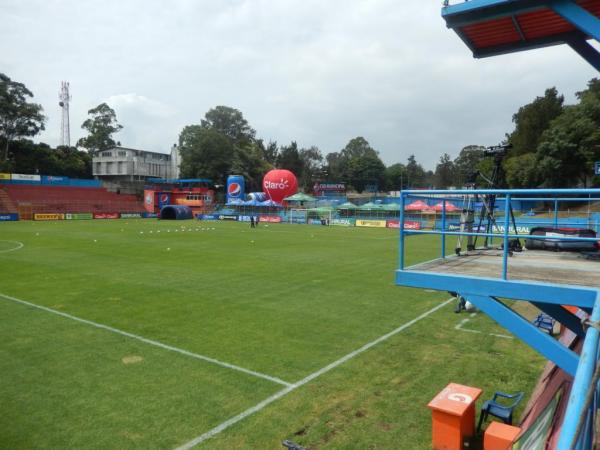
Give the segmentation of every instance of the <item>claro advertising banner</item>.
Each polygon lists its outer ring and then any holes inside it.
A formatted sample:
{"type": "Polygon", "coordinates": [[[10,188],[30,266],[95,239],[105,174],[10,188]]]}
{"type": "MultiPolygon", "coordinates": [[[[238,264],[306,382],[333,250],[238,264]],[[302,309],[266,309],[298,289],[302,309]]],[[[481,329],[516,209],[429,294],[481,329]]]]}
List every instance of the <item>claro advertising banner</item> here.
{"type": "Polygon", "coordinates": [[[385,228],[386,226],[386,221],[384,220],[361,220],[357,219],[356,222],[356,226],[359,227],[370,227],[385,228]]]}
{"type": "Polygon", "coordinates": [[[282,222],[282,218],[279,216],[273,216],[265,215],[261,215],[259,218],[260,222],[273,223],[280,223],[282,222]]]}
{"type": "Polygon", "coordinates": [[[114,212],[116,213],[94,213],[93,216],[94,219],[119,219],[120,215],[118,212],[114,212]]]}
{"type": "Polygon", "coordinates": [[[35,214],[34,215],[34,220],[39,221],[60,220],[64,220],[65,216],[64,214],[60,213],[37,213],[35,214]]]}
{"type": "MultiPolygon", "coordinates": [[[[404,229],[407,230],[420,230],[421,228],[421,224],[420,222],[412,221],[405,221],[404,224],[404,229]]],[[[398,229],[400,228],[400,224],[399,220],[388,220],[387,223],[387,227],[390,228],[394,228],[398,229]]]]}

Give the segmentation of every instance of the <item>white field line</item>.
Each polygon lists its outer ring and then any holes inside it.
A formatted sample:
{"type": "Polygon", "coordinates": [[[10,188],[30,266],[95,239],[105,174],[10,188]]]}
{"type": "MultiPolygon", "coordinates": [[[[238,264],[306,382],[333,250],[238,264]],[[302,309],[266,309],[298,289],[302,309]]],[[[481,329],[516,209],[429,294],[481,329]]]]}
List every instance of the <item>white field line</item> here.
{"type": "Polygon", "coordinates": [[[19,241],[5,240],[0,240],[0,242],[6,242],[13,243],[17,244],[17,246],[13,248],[2,250],[0,250],[0,253],[5,253],[18,250],[24,247],[24,245],[23,243],[19,241]]]}
{"type": "Polygon", "coordinates": [[[181,354],[200,360],[222,367],[237,371],[273,382],[288,387],[293,386],[293,384],[284,381],[278,378],[238,366],[196,353],[191,352],[140,336],[105,325],[81,318],[49,308],[32,303],[0,293],[0,297],[8,300],[35,308],[82,323],[136,340],[143,342],[150,345],[181,354]]]}
{"type": "Polygon", "coordinates": [[[298,388],[308,383],[316,378],[333,369],[384,341],[408,328],[423,319],[455,300],[455,298],[451,298],[447,300],[397,328],[390,332],[368,343],[317,371],[309,375],[303,379],[277,392],[266,399],[237,415],[229,419],[210,430],[175,449],[176,450],[187,450],[211,438],[233,425],[258,412],[270,404],[298,388]]]}
{"type": "MultiPolygon", "coordinates": [[[[468,329],[462,327],[470,320],[470,318],[466,318],[461,321],[455,326],[455,329],[460,331],[474,333],[478,334],[482,334],[483,332],[478,330],[468,329]]],[[[486,333],[486,334],[497,337],[507,339],[513,339],[513,336],[501,334],[491,333],[486,333]]]]}

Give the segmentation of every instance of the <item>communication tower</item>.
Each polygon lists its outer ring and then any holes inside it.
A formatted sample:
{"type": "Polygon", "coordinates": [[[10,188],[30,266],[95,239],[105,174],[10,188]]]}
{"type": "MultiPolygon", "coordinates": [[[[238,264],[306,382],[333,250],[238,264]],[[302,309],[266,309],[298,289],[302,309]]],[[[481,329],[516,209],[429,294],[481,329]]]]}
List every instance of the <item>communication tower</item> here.
{"type": "Polygon", "coordinates": [[[71,97],[69,91],[69,82],[61,81],[61,89],[59,95],[59,105],[61,109],[62,113],[61,118],[61,138],[60,145],[65,146],[70,146],[70,135],[69,112],[69,104],[71,97]]]}

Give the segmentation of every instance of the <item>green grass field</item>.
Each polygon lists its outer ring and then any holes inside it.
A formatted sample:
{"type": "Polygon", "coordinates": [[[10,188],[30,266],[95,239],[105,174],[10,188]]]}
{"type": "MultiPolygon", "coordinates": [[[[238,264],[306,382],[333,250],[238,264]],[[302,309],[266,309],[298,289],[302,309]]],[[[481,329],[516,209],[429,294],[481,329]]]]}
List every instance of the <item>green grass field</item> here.
{"type": "MultiPolygon", "coordinates": [[[[516,339],[497,338],[489,333],[507,333],[481,313],[464,326],[482,333],[463,332],[454,328],[466,315],[453,314],[454,302],[430,312],[449,298],[448,294],[403,288],[394,285],[398,243],[397,230],[286,225],[263,225],[253,230],[243,223],[139,220],[60,222],[21,222],[0,224],[0,408],[0,449],[82,449],[174,448],[197,442],[198,449],[281,449],[281,441],[288,438],[311,449],[428,449],[430,441],[430,413],[425,404],[450,381],[481,387],[489,397],[494,390],[532,390],[544,360],[516,339]],[[429,311],[424,317],[357,355],[352,353],[429,311]]],[[[406,262],[417,262],[437,256],[438,241],[429,237],[414,238],[406,262]]]]}

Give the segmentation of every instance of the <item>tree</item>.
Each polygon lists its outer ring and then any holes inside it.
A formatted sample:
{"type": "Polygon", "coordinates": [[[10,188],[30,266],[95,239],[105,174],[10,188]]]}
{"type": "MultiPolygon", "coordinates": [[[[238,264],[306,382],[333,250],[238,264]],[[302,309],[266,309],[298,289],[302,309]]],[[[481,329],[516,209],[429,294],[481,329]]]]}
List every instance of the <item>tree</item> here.
{"type": "Polygon", "coordinates": [[[467,183],[474,179],[476,173],[480,162],[484,157],[484,153],[485,147],[476,145],[468,145],[462,149],[457,157],[453,162],[455,175],[455,179],[454,184],[458,187],[463,187],[467,183]]]}
{"type": "Polygon", "coordinates": [[[396,163],[386,168],[385,173],[385,185],[387,190],[391,191],[395,191],[402,190],[407,180],[406,167],[400,163],[396,163]]]}
{"type": "Polygon", "coordinates": [[[180,134],[179,139],[179,145],[181,156],[181,173],[182,177],[203,177],[211,179],[216,184],[225,184],[225,174],[229,173],[233,163],[234,157],[234,147],[229,139],[214,129],[209,128],[205,128],[199,125],[192,125],[184,127],[180,134]]]}
{"type": "Polygon", "coordinates": [[[233,143],[237,145],[241,145],[248,144],[254,141],[256,132],[248,123],[239,110],[226,106],[216,106],[208,111],[205,115],[205,118],[200,121],[203,128],[209,128],[217,131],[226,137],[233,143]]]}
{"type": "Polygon", "coordinates": [[[115,147],[118,144],[112,139],[112,135],[119,132],[124,127],[117,122],[116,112],[105,103],[101,103],[100,105],[88,111],[89,118],[82,124],[82,128],[88,132],[88,136],[82,138],[77,142],[77,146],[85,148],[93,154],[102,151],[115,147]]]}
{"type": "Polygon", "coordinates": [[[265,161],[272,165],[276,164],[279,153],[279,148],[278,150],[277,142],[273,141],[269,141],[263,152],[265,161]]]}
{"type": "Polygon", "coordinates": [[[332,181],[338,182],[344,180],[344,175],[345,165],[344,160],[339,152],[331,152],[325,156],[326,163],[323,169],[327,174],[327,180],[332,181]]]}
{"type": "Polygon", "coordinates": [[[351,139],[341,152],[341,156],[347,160],[350,160],[357,157],[368,156],[378,156],[378,152],[371,147],[368,141],[364,138],[360,136],[351,139]]]}
{"type": "Polygon", "coordinates": [[[299,178],[302,177],[304,165],[296,142],[294,141],[288,146],[281,146],[279,156],[277,162],[277,167],[282,169],[286,169],[294,173],[298,179],[299,178]]]}
{"type": "Polygon", "coordinates": [[[514,114],[512,120],[515,125],[515,129],[511,134],[507,136],[509,142],[513,147],[510,152],[510,156],[517,156],[529,153],[535,153],[545,130],[549,128],[551,121],[562,114],[563,108],[564,97],[558,94],[557,88],[553,88],[546,89],[543,97],[538,97],[530,103],[519,108],[518,112],[514,114]]]}
{"type": "Polygon", "coordinates": [[[594,161],[600,160],[600,80],[592,79],[588,84],[588,89],[576,94],[579,100],[578,104],[566,107],[561,115],[552,121],[549,128],[543,135],[536,154],[538,171],[545,187],[565,187],[579,185],[584,187],[588,185],[594,161]]]}
{"type": "Polygon", "coordinates": [[[409,156],[407,166],[406,164],[407,181],[406,183],[409,188],[422,187],[426,187],[426,178],[427,174],[421,165],[417,162],[414,154],[409,156]]]}
{"type": "Polygon", "coordinates": [[[264,175],[273,166],[265,160],[264,155],[265,148],[262,140],[257,140],[256,142],[250,143],[242,147],[234,145],[234,156],[231,169],[231,173],[242,175],[245,177],[247,190],[250,192],[262,190],[262,179],[264,175]]]}
{"type": "Polygon", "coordinates": [[[436,167],[435,176],[434,174],[435,183],[437,188],[444,189],[452,186],[455,180],[455,174],[454,165],[451,159],[449,154],[445,153],[440,157],[440,161],[436,167]]]}
{"type": "Polygon", "coordinates": [[[30,103],[26,100],[33,97],[32,92],[21,83],[13,81],[3,73],[0,73],[0,135],[4,140],[4,161],[8,163],[8,154],[10,141],[23,137],[34,136],[44,129],[45,116],[42,113],[43,110],[40,104],[30,103]]]}
{"type": "Polygon", "coordinates": [[[302,171],[302,175],[300,179],[300,185],[306,190],[312,189],[313,184],[322,172],[322,165],[323,157],[318,147],[314,146],[307,149],[303,148],[298,152],[303,166],[302,171]]]}
{"type": "Polygon", "coordinates": [[[538,168],[538,162],[535,153],[527,153],[522,155],[508,158],[504,164],[504,169],[506,173],[506,182],[510,188],[536,188],[540,182],[540,178],[538,168]]]}
{"type": "Polygon", "coordinates": [[[362,192],[368,185],[374,185],[378,187],[383,186],[385,171],[385,166],[378,156],[375,154],[365,154],[365,155],[355,157],[349,160],[346,171],[348,181],[358,192],[362,192]]]}

